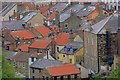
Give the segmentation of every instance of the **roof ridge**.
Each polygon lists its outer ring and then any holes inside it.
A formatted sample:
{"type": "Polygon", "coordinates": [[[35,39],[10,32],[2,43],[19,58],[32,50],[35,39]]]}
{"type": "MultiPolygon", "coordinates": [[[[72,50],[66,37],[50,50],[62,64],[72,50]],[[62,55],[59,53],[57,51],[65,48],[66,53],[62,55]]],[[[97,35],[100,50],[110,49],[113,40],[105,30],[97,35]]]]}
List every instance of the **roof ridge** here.
{"type": "Polygon", "coordinates": [[[98,33],[103,29],[106,23],[110,20],[113,15],[110,15],[107,20],[102,27],[101,30],[100,29],[98,33]]]}

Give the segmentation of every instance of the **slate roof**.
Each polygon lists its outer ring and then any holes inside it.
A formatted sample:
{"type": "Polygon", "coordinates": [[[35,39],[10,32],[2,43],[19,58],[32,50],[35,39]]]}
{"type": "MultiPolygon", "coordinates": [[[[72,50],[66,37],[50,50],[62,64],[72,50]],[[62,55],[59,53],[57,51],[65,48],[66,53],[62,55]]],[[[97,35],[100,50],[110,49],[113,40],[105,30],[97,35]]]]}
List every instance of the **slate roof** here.
{"type": "Polygon", "coordinates": [[[69,44],[64,46],[64,48],[60,51],[63,53],[68,54],[72,54],[76,53],[79,49],[83,47],[83,42],[75,42],[77,41],[73,42],[69,44]],[[70,51],[68,51],[69,48],[70,51]]]}
{"type": "Polygon", "coordinates": [[[50,9],[55,9],[59,12],[63,11],[64,9],[68,7],[68,3],[64,2],[59,2],[61,3],[57,3],[54,7],[53,5],[53,8],[50,9]]]}
{"type": "Polygon", "coordinates": [[[47,68],[47,69],[51,76],[63,76],[67,75],[80,74],[80,73],[76,67],[72,64],[64,64],[64,65],[52,67],[47,68]]]}
{"type": "Polygon", "coordinates": [[[60,22],[63,22],[68,19],[71,15],[72,14],[68,14],[64,13],[60,15],[60,22]]]}
{"type": "Polygon", "coordinates": [[[72,11],[76,13],[80,11],[80,10],[84,8],[84,5],[78,4],[75,5],[71,7],[71,8],[64,12],[65,13],[70,14],[71,12],[72,11]]]}
{"type": "Polygon", "coordinates": [[[33,19],[31,18],[37,14],[36,12],[32,12],[30,13],[22,19],[24,22],[27,22],[31,19],[33,19]]]}
{"type": "Polygon", "coordinates": [[[17,53],[18,52],[9,52],[8,56],[7,54],[7,59],[12,60],[13,58],[17,53]]]}
{"type": "Polygon", "coordinates": [[[32,68],[44,69],[44,68],[58,66],[62,65],[64,64],[56,60],[43,59],[39,59],[37,60],[32,64],[29,66],[32,68]]]}
{"type": "Polygon", "coordinates": [[[113,14],[104,19],[92,26],[92,28],[91,32],[95,34],[106,34],[106,29],[108,29],[109,28],[112,34],[113,33],[117,33],[118,27],[118,14],[116,13],[114,14],[113,14]]]}
{"type": "Polygon", "coordinates": [[[96,6],[88,6],[88,7],[81,10],[77,13],[77,16],[81,17],[80,18],[88,15],[97,8],[94,7],[96,6]]]}
{"type": "Polygon", "coordinates": [[[8,5],[1,10],[0,13],[1,16],[4,16],[17,4],[13,3],[8,3],[8,5]]]}
{"type": "MultiPolygon", "coordinates": [[[[25,28],[21,25],[25,22],[21,20],[17,20],[19,21],[1,21],[0,24],[0,29],[5,29],[6,28],[10,30],[23,30],[25,28]]],[[[27,26],[26,25],[26,27],[27,27],[27,26]]]]}

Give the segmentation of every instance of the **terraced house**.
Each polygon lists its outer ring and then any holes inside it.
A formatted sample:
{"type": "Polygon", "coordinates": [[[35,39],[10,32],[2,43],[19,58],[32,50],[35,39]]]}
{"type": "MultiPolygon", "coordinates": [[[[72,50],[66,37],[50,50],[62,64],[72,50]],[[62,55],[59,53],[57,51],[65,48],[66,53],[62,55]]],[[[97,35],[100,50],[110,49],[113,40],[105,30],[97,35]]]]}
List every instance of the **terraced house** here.
{"type": "Polygon", "coordinates": [[[11,42],[11,44],[9,45],[7,45],[7,49],[10,50],[15,50],[16,48],[24,43],[25,44],[29,44],[33,41],[34,41],[35,36],[36,37],[31,31],[27,30],[19,30],[15,31],[10,32],[10,34],[5,35],[5,38],[4,39],[11,42]]]}

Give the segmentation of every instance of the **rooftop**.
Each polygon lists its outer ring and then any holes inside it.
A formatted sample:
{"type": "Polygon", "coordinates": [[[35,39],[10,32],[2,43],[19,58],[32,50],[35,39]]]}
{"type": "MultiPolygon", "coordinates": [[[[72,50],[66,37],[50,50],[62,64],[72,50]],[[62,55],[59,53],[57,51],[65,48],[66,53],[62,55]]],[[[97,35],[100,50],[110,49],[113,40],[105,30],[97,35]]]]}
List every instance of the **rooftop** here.
{"type": "Polygon", "coordinates": [[[30,48],[35,48],[46,49],[49,45],[51,42],[51,40],[49,39],[39,39],[41,40],[37,40],[33,42],[30,46],[30,48]]]}
{"type": "Polygon", "coordinates": [[[30,11],[31,10],[36,10],[36,6],[35,6],[34,2],[25,2],[24,5],[24,7],[28,7],[30,11]]]}
{"type": "Polygon", "coordinates": [[[25,21],[23,22],[28,22],[29,20],[33,18],[33,16],[34,16],[38,13],[34,12],[31,12],[21,20],[25,21]]]}
{"type": "Polygon", "coordinates": [[[51,33],[51,30],[49,28],[42,26],[35,26],[37,27],[33,27],[44,37],[46,37],[50,34],[48,33],[51,33]]]}
{"type": "Polygon", "coordinates": [[[80,18],[85,16],[85,17],[95,10],[97,8],[94,6],[89,6],[81,10],[77,13],[77,16],[81,17],[80,18]]]}
{"type": "Polygon", "coordinates": [[[18,53],[16,52],[9,52],[8,56],[7,54],[7,59],[10,60],[14,59],[12,58],[18,53]]]}
{"type": "Polygon", "coordinates": [[[80,10],[84,8],[84,5],[78,4],[75,5],[71,7],[71,8],[64,12],[65,13],[70,14],[71,12],[71,11],[76,13],[80,11],[80,10]]]}
{"type": "Polygon", "coordinates": [[[31,31],[27,30],[20,30],[16,31],[12,31],[10,34],[15,38],[28,39],[36,38],[35,37],[35,36],[31,31]]]}
{"type": "Polygon", "coordinates": [[[67,45],[69,43],[69,39],[70,37],[69,33],[61,32],[63,33],[58,34],[58,35],[55,39],[56,44],[62,46],[67,45]]]}
{"type": "Polygon", "coordinates": [[[47,69],[51,76],[63,76],[67,75],[80,74],[80,73],[77,69],[73,64],[66,64],[62,65],[53,67],[48,67],[47,69]]]}
{"type": "Polygon", "coordinates": [[[40,12],[43,14],[48,11],[49,7],[49,5],[44,5],[46,6],[40,7],[40,12]]]}
{"type": "Polygon", "coordinates": [[[56,18],[56,12],[54,12],[49,16],[48,15],[47,20],[51,21],[51,20],[56,18]]]}
{"type": "Polygon", "coordinates": [[[64,2],[59,2],[61,3],[57,3],[52,9],[56,9],[58,12],[62,12],[64,9],[68,7],[68,3],[64,2]]]}
{"type": "Polygon", "coordinates": [[[104,19],[97,23],[92,26],[92,28],[91,32],[95,34],[106,34],[106,30],[109,29],[110,29],[111,33],[117,33],[118,27],[118,14],[116,13],[114,14],[113,14],[104,19]]]}
{"type": "Polygon", "coordinates": [[[24,52],[28,52],[28,50],[29,44],[23,44],[19,46],[16,50],[18,51],[19,50],[24,52]]]}
{"type": "Polygon", "coordinates": [[[50,27],[53,31],[56,30],[58,32],[60,32],[60,28],[56,25],[51,25],[50,27]]]}
{"type": "Polygon", "coordinates": [[[71,14],[62,13],[60,16],[60,22],[63,22],[68,19],[71,15],[71,14]]]}
{"type": "Polygon", "coordinates": [[[79,49],[83,47],[83,42],[73,42],[65,46],[64,47],[61,51],[63,53],[68,54],[72,54],[76,53],[79,49]]]}
{"type": "Polygon", "coordinates": [[[25,28],[21,25],[25,22],[21,20],[16,20],[18,21],[1,21],[0,24],[1,24],[0,27],[1,31],[2,29],[6,29],[6,28],[10,30],[21,30],[25,28]]]}
{"type": "Polygon", "coordinates": [[[29,66],[32,68],[44,69],[45,68],[50,67],[64,65],[62,63],[56,60],[43,59],[39,59],[37,60],[32,64],[29,66]]]}
{"type": "Polygon", "coordinates": [[[8,3],[8,5],[1,10],[0,13],[1,16],[4,16],[17,4],[13,3],[8,3]]]}

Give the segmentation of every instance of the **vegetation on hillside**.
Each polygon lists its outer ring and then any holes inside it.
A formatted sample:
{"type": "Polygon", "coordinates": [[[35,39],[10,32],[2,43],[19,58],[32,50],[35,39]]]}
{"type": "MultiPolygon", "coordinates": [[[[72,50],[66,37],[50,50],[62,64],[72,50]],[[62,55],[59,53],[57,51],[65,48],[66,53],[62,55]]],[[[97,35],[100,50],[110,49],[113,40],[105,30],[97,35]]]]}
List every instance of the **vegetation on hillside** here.
{"type": "Polygon", "coordinates": [[[14,78],[15,76],[15,71],[13,67],[13,65],[8,62],[7,63],[6,56],[5,52],[3,52],[2,55],[2,78],[14,78]]]}

